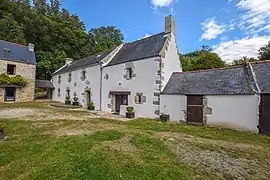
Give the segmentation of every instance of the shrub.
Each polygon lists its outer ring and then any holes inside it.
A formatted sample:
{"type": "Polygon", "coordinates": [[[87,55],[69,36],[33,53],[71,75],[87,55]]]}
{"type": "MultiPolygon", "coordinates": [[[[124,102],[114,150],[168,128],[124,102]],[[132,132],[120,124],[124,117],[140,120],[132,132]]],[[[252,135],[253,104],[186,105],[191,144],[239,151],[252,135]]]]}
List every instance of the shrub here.
{"type": "Polygon", "coordinates": [[[129,106],[129,107],[126,108],[126,109],[128,113],[132,113],[134,111],[134,107],[129,106]]]}
{"type": "Polygon", "coordinates": [[[28,84],[28,81],[24,79],[21,75],[12,76],[8,76],[8,75],[3,73],[3,74],[0,75],[0,84],[12,84],[21,85],[23,86],[28,84]]]}
{"type": "Polygon", "coordinates": [[[88,103],[88,106],[93,107],[94,107],[94,102],[92,101],[88,103]]]}
{"type": "Polygon", "coordinates": [[[70,96],[66,96],[66,101],[70,101],[70,96]]]}
{"type": "Polygon", "coordinates": [[[75,95],[73,99],[75,103],[76,102],[78,101],[78,97],[76,96],[75,95]]]}

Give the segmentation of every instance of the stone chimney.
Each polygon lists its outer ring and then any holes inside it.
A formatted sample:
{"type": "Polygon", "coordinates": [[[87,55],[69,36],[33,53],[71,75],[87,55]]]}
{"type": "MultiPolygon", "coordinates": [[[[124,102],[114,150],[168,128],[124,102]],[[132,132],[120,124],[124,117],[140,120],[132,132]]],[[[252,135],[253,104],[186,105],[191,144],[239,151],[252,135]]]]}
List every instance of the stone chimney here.
{"type": "Polygon", "coordinates": [[[165,33],[173,33],[175,36],[175,23],[173,18],[171,14],[170,16],[165,17],[165,33]]]}
{"type": "Polygon", "coordinates": [[[74,60],[70,58],[66,58],[65,63],[66,66],[69,66],[73,61],[74,60]]]}
{"type": "Polygon", "coordinates": [[[28,44],[28,49],[30,52],[34,52],[34,49],[35,45],[31,43],[28,44]]]}

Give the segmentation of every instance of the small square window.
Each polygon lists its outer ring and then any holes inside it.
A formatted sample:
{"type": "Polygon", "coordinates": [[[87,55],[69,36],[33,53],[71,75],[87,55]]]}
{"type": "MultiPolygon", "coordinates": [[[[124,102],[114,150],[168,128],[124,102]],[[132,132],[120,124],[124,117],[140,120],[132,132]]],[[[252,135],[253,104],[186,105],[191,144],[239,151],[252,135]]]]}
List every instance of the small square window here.
{"type": "Polygon", "coordinates": [[[10,49],[6,48],[4,48],[4,55],[10,55],[11,52],[10,49]]]}
{"type": "Polygon", "coordinates": [[[16,65],[8,64],[7,67],[7,74],[10,75],[15,75],[16,67],[16,65]]]}
{"type": "Polygon", "coordinates": [[[58,94],[57,94],[59,98],[61,96],[60,92],[60,88],[58,88],[58,94]]]}

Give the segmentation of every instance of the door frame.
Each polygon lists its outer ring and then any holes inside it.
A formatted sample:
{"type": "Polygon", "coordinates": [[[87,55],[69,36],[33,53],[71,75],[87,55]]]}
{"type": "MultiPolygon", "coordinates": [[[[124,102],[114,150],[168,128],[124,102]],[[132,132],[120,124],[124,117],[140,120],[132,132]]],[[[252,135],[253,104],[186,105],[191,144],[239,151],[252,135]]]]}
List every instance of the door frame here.
{"type": "Polygon", "coordinates": [[[121,104],[122,105],[128,105],[128,96],[130,95],[126,94],[115,94],[114,96],[115,102],[114,107],[115,113],[120,113],[121,104]],[[125,100],[126,98],[126,103],[124,102],[125,100]],[[120,107],[117,107],[118,106],[120,107]]]}
{"type": "Polygon", "coordinates": [[[188,124],[201,125],[205,125],[204,118],[204,107],[203,103],[204,99],[204,95],[186,95],[187,101],[186,119],[186,123],[188,124]]]}
{"type": "Polygon", "coordinates": [[[16,92],[17,88],[15,87],[5,87],[4,90],[4,101],[7,102],[15,102],[16,100],[16,92]],[[7,98],[6,94],[7,88],[12,89],[14,89],[14,99],[12,100],[7,100],[7,98]]]}

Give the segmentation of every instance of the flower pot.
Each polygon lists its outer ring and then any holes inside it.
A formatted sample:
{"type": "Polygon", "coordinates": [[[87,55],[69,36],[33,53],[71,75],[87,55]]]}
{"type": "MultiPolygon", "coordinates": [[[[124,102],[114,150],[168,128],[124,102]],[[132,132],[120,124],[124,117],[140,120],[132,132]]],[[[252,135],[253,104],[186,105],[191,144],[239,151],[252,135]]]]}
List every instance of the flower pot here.
{"type": "Polygon", "coordinates": [[[93,111],[95,110],[95,106],[88,106],[88,110],[93,111]]]}
{"type": "Polygon", "coordinates": [[[75,106],[78,106],[79,104],[79,102],[73,102],[74,107],[75,106]]]}
{"type": "Polygon", "coordinates": [[[71,105],[71,101],[65,101],[66,106],[67,105],[71,105]]]}
{"type": "Polygon", "coordinates": [[[135,113],[134,112],[128,113],[130,112],[126,112],[126,118],[133,119],[131,118],[135,118],[135,113]]]}
{"type": "Polygon", "coordinates": [[[170,118],[170,116],[168,115],[163,114],[161,115],[160,116],[160,120],[163,122],[168,122],[170,118]]]}
{"type": "Polygon", "coordinates": [[[0,130],[0,140],[4,139],[4,130],[0,130]]]}

